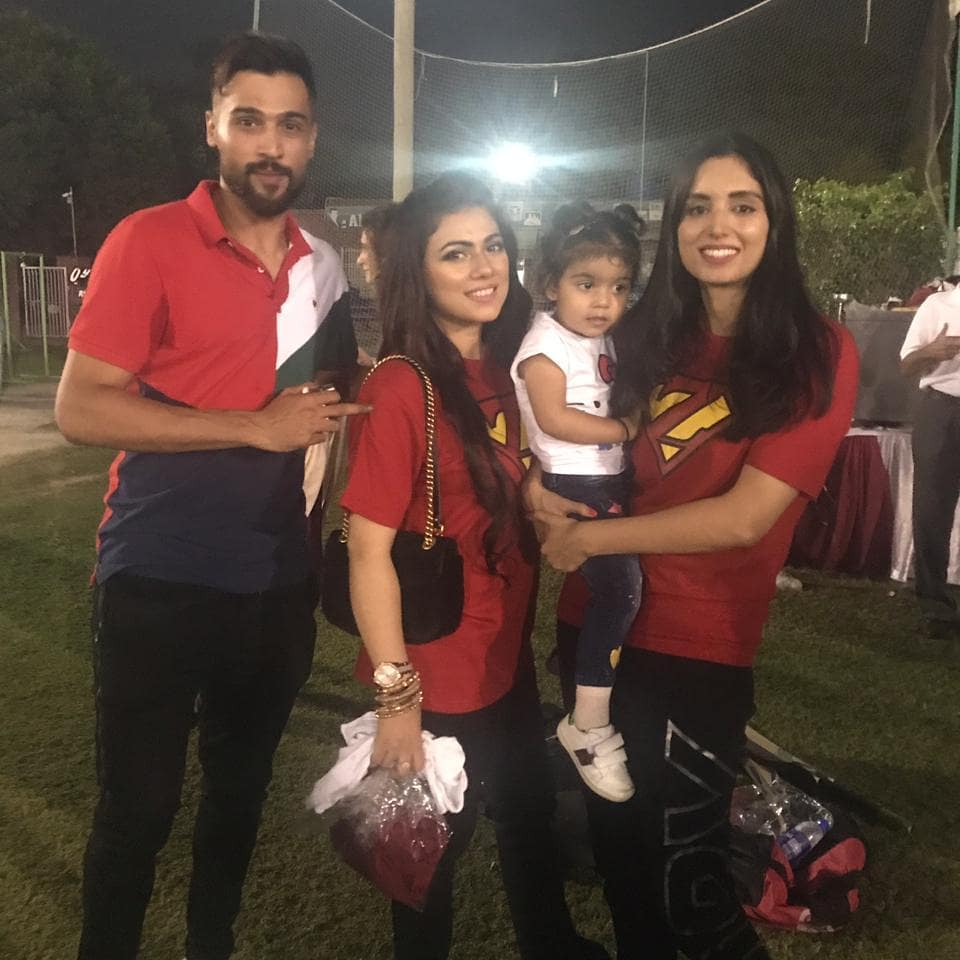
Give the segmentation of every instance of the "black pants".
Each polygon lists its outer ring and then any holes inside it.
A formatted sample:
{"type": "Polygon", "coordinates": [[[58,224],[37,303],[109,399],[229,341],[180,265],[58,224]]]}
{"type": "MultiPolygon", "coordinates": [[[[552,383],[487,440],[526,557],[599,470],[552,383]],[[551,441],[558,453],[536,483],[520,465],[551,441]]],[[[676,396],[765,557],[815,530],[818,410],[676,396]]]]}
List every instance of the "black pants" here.
{"type": "Polygon", "coordinates": [[[913,470],[913,522],[915,553],[915,589],[924,617],[931,620],[954,620],[957,616],[955,603],[948,590],[947,581],[950,541],[954,515],[960,495],[960,399],[933,389],[924,389],[918,404],[912,436],[913,470]]]}
{"type": "Polygon", "coordinates": [[[272,774],[272,759],[296,696],[310,672],[314,650],[316,586],[311,582],[254,595],[229,595],[213,589],[116,574],[96,590],[94,609],[94,663],[97,722],[97,767],[100,795],[85,856],[83,891],[84,920],[79,960],[133,960],[137,953],[145,911],[152,891],[156,855],[167,840],[180,800],[188,739],[199,693],[199,754],[203,772],[202,793],[194,828],[193,871],[188,900],[186,953],[189,960],[225,960],[233,950],[232,926],[239,909],[242,888],[257,834],[262,806],[272,774]]]}
{"type": "Polygon", "coordinates": [[[453,834],[435,875],[423,913],[398,903],[392,904],[396,960],[444,960],[450,951],[453,917],[453,883],[456,860],[467,847],[473,834],[481,802],[495,829],[504,886],[521,956],[526,960],[572,960],[582,955],[565,902],[562,878],[550,825],[555,801],[537,692],[531,675],[493,705],[469,714],[457,715],[423,712],[423,728],[439,736],[456,736],[465,751],[468,783],[463,812],[447,816],[453,834]]]}
{"type": "MultiPolygon", "coordinates": [[[[746,725],[753,711],[753,671],[624,647],[612,694],[611,721],[624,737],[629,771],[638,790],[631,800],[615,804],[586,791],[595,856],[614,924],[619,960],[675,960],[680,949],[689,960],[759,960],[769,957],[737,900],[729,867],[729,807],[736,774],[743,756],[746,725]]],[[[558,643],[562,674],[572,674],[578,628],[558,623],[558,643]]]]}

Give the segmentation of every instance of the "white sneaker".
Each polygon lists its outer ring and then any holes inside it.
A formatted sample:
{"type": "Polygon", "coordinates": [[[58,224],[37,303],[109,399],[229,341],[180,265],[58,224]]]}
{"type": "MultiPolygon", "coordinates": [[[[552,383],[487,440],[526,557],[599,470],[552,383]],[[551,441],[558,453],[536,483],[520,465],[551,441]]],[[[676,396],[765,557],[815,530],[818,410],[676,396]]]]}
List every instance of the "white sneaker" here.
{"type": "Polygon", "coordinates": [[[614,802],[625,802],[635,793],[635,787],[627,771],[623,737],[610,725],[582,731],[575,726],[572,712],[561,719],[557,727],[558,740],[568,753],[582,779],[595,794],[614,802]]]}

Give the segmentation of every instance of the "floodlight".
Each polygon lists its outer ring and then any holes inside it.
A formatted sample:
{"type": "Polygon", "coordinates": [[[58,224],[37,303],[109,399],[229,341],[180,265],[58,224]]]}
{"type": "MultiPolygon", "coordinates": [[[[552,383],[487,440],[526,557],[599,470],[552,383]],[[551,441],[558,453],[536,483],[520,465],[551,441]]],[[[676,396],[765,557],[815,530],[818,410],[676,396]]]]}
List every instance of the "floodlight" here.
{"type": "Polygon", "coordinates": [[[523,184],[534,178],[540,169],[541,164],[531,148],[521,143],[507,142],[499,145],[490,152],[487,162],[490,173],[497,179],[505,183],[523,184]]]}

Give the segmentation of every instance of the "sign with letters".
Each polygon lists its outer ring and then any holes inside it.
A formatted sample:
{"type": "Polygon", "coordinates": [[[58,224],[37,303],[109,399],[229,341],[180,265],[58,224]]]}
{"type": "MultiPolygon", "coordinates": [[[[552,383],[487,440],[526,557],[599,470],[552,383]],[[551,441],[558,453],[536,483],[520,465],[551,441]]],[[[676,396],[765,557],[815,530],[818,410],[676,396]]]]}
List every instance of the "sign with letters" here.
{"type": "Polygon", "coordinates": [[[340,229],[360,229],[363,215],[368,211],[372,209],[374,205],[339,205],[324,209],[327,215],[340,229]]]}

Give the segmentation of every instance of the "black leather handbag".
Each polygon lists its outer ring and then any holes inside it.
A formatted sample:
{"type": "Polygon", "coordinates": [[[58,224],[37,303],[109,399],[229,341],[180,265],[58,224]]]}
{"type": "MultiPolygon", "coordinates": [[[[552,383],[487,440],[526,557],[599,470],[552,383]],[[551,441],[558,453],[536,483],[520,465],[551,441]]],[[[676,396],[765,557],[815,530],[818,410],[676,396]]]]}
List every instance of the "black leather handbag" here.
{"type": "MultiPolygon", "coordinates": [[[[461,622],[464,602],[463,560],[453,539],[443,535],[436,449],[436,406],[432,381],[417,361],[400,354],[383,358],[370,371],[391,360],[402,360],[411,365],[419,375],[424,390],[426,433],[424,472],[426,492],[426,519],[424,532],[398,530],[390,552],[400,585],[403,636],[406,644],[424,644],[454,632],[461,622]]],[[[350,599],[348,549],[349,515],[345,513],[341,528],[331,532],[324,548],[323,578],[321,608],[330,623],[354,635],[359,634],[350,599]]]]}

